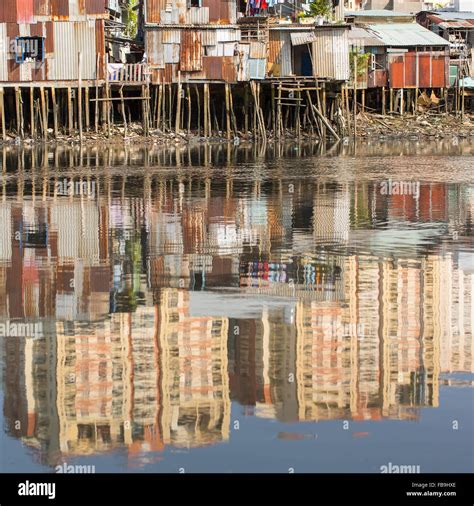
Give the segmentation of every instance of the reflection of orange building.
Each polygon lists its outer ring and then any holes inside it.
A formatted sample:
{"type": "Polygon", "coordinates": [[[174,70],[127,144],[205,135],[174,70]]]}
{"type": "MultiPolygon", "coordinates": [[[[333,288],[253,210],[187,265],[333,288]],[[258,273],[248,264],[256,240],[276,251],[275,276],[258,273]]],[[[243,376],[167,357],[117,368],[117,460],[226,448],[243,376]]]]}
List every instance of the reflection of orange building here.
{"type": "Polygon", "coordinates": [[[186,290],[164,289],[161,296],[159,341],[162,355],[163,373],[162,389],[163,395],[163,409],[162,422],[164,443],[182,446],[197,446],[221,441],[229,438],[230,412],[227,357],[228,318],[194,317],[189,316],[189,296],[186,290]]]}

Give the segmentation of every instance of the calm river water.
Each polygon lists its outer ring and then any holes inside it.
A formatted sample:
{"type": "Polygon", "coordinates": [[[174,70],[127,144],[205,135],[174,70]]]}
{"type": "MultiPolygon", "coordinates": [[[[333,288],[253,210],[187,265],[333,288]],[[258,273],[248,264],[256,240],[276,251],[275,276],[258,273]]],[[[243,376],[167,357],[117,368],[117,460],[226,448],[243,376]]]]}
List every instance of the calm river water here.
{"type": "Polygon", "coordinates": [[[267,148],[222,145],[163,149],[136,145],[0,150],[2,173],[0,214],[0,472],[53,472],[78,469],[100,472],[383,472],[402,465],[421,472],[473,472],[474,300],[474,143],[444,141],[435,143],[415,142],[369,143],[328,148],[295,144],[267,148]]]}

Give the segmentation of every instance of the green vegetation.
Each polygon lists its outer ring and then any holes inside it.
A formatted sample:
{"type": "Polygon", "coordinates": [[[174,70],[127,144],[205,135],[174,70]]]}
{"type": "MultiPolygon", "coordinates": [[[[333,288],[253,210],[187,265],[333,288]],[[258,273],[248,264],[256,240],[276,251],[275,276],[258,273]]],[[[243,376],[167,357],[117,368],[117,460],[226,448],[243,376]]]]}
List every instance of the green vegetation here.
{"type": "Polygon", "coordinates": [[[329,17],[332,13],[332,4],[330,0],[313,0],[310,4],[309,12],[307,14],[308,17],[314,17],[318,16],[329,17]]]}
{"type": "Polygon", "coordinates": [[[126,27],[124,33],[127,37],[134,38],[136,37],[138,26],[138,10],[134,8],[139,4],[139,0],[128,0],[126,12],[124,16],[124,20],[126,27]]]}

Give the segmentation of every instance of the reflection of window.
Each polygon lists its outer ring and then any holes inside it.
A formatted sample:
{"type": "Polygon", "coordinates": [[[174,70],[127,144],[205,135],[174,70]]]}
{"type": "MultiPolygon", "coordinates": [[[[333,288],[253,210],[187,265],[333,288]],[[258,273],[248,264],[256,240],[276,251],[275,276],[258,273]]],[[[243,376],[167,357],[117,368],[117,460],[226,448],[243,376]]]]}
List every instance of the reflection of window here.
{"type": "Polygon", "coordinates": [[[16,37],[16,59],[17,63],[30,62],[40,62],[44,61],[44,37],[16,37]]]}

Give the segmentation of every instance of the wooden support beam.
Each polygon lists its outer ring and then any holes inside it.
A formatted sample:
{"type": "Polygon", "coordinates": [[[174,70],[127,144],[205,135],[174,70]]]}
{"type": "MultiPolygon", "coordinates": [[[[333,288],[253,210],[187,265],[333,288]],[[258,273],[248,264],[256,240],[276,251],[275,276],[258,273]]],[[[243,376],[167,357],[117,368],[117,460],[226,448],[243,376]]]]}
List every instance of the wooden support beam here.
{"type": "Polygon", "coordinates": [[[56,90],[54,86],[51,89],[52,98],[53,112],[53,122],[54,138],[57,139],[58,137],[58,108],[56,96],[56,90]]]}
{"type": "Polygon", "coordinates": [[[6,131],[5,110],[4,89],[2,85],[2,87],[0,87],[0,108],[1,120],[2,136],[2,140],[5,141],[6,139],[6,131]]]}
{"type": "Polygon", "coordinates": [[[30,104],[29,102],[30,108],[30,134],[32,139],[35,139],[35,131],[34,110],[34,87],[30,85],[30,104]]]}

